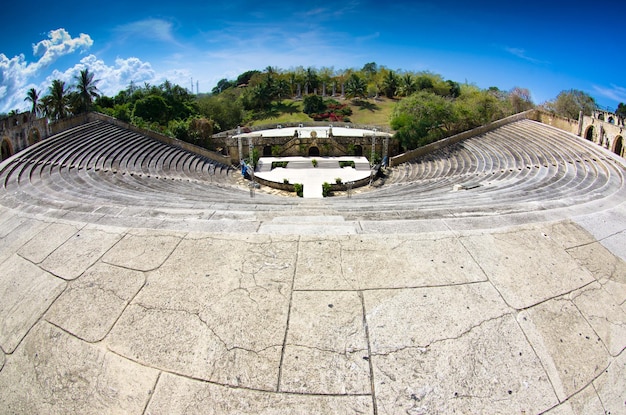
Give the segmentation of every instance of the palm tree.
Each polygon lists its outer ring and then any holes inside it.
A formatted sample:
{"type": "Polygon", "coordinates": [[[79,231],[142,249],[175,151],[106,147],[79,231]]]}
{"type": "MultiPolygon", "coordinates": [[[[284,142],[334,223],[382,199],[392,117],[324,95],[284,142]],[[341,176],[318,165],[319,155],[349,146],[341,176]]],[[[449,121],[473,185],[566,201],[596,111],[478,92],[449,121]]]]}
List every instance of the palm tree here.
{"type": "Polygon", "coordinates": [[[402,96],[407,97],[413,94],[416,90],[416,86],[415,81],[413,77],[410,73],[406,73],[402,78],[398,90],[398,95],[402,96]]]}
{"type": "Polygon", "coordinates": [[[355,73],[352,73],[347,81],[345,85],[345,93],[346,97],[351,98],[364,98],[366,95],[367,85],[365,81],[359,76],[355,73]]]}
{"type": "Polygon", "coordinates": [[[64,82],[57,79],[54,79],[48,90],[48,95],[44,96],[42,99],[44,113],[49,119],[57,120],[66,118],[69,114],[69,97],[64,82]]]}
{"type": "Polygon", "coordinates": [[[100,80],[94,80],[94,74],[90,73],[88,69],[80,70],[80,74],[74,77],[77,82],[78,96],[78,101],[77,105],[78,113],[86,112],[90,110],[92,106],[93,99],[100,97],[96,84],[100,80]]]}
{"type": "Polygon", "coordinates": [[[39,93],[35,88],[31,88],[27,93],[26,99],[24,100],[29,102],[32,104],[31,109],[31,113],[36,116],[39,111],[38,103],[39,97],[39,93]]]}

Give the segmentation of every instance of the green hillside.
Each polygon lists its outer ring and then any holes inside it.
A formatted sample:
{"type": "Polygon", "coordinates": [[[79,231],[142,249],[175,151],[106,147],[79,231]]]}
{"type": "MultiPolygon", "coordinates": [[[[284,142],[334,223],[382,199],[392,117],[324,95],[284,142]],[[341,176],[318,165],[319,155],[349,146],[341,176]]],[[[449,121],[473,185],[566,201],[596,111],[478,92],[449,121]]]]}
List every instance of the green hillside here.
{"type": "MultiPolygon", "coordinates": [[[[347,100],[341,100],[341,102],[347,104],[352,110],[352,115],[349,117],[350,123],[376,126],[389,127],[389,122],[392,110],[398,100],[385,98],[369,99],[347,100]]],[[[306,122],[310,122],[315,121],[303,112],[303,104],[301,100],[293,100],[289,99],[273,105],[271,109],[257,117],[250,125],[257,125],[306,122]]]]}

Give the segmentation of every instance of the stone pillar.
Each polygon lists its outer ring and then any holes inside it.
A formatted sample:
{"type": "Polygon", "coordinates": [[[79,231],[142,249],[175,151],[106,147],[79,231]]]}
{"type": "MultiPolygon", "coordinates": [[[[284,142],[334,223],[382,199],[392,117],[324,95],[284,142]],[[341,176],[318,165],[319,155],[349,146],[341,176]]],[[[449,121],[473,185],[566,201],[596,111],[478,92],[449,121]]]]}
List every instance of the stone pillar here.
{"type": "Polygon", "coordinates": [[[297,98],[301,98],[302,96],[301,89],[301,85],[299,82],[297,85],[297,98]]]}
{"type": "Polygon", "coordinates": [[[240,163],[243,159],[243,158],[242,139],[240,135],[241,133],[241,127],[239,126],[237,127],[238,143],[238,157],[240,161],[240,163]]]}
{"type": "Polygon", "coordinates": [[[332,87],[332,96],[334,97],[336,94],[336,84],[337,83],[333,82],[332,87]]]}
{"type": "Polygon", "coordinates": [[[374,131],[372,136],[372,140],[371,155],[370,164],[373,165],[374,163],[375,154],[376,144],[376,131],[374,131]]]}
{"type": "Polygon", "coordinates": [[[582,109],[579,113],[578,124],[578,136],[582,136],[583,123],[584,119],[583,113],[582,109]]]}
{"type": "Polygon", "coordinates": [[[388,150],[389,138],[387,135],[384,139],[383,144],[383,155],[382,153],[383,160],[386,158],[388,158],[388,150]]]}
{"type": "Polygon", "coordinates": [[[327,84],[323,83],[322,92],[322,96],[325,97],[326,95],[326,85],[327,84]]]}
{"type": "Polygon", "coordinates": [[[342,83],[341,86],[341,96],[342,98],[345,97],[345,83],[342,83]]]}

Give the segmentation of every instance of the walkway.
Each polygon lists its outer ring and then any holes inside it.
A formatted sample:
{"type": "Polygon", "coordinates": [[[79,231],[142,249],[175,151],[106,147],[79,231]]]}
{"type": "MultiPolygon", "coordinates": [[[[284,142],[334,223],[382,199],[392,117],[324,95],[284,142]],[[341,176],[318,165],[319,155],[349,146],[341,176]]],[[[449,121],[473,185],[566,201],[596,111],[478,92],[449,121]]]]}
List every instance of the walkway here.
{"type": "Polygon", "coordinates": [[[298,183],[303,184],[303,198],[323,198],[322,186],[324,182],[335,184],[338,177],[345,183],[352,182],[370,177],[370,168],[369,161],[364,157],[264,157],[259,160],[259,167],[255,175],[266,180],[281,183],[286,179],[291,183],[298,183]],[[355,167],[339,167],[339,161],[355,161],[355,167]],[[271,169],[272,162],[289,162],[287,168],[280,167],[271,169]],[[318,163],[317,167],[312,166],[313,159],[318,163]]]}

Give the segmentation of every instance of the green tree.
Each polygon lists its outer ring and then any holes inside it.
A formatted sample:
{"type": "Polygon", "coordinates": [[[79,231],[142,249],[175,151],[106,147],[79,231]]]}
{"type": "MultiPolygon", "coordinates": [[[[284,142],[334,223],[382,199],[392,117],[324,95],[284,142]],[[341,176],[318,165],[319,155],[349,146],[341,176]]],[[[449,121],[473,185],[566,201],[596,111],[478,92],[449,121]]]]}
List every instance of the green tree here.
{"type": "Polygon", "coordinates": [[[387,98],[393,98],[396,94],[397,89],[399,83],[397,75],[392,71],[386,71],[383,81],[382,88],[383,86],[383,92],[387,98]]]}
{"type": "Polygon", "coordinates": [[[35,115],[36,116],[39,112],[39,92],[34,88],[30,88],[27,93],[25,100],[31,103],[31,113],[35,115]]]}
{"type": "Polygon", "coordinates": [[[619,119],[623,121],[625,118],[626,120],[626,106],[625,104],[620,102],[618,105],[616,110],[615,113],[619,118],[619,119]]]}
{"type": "Polygon", "coordinates": [[[303,112],[308,115],[316,113],[320,113],[326,110],[326,105],[324,102],[322,97],[317,95],[309,95],[304,97],[303,102],[303,112]]]}
{"type": "Polygon", "coordinates": [[[578,120],[580,111],[582,111],[584,115],[591,115],[597,106],[595,101],[591,96],[584,92],[579,90],[572,89],[567,91],[563,91],[557,96],[556,100],[548,104],[548,108],[553,111],[558,115],[568,118],[578,120]]]}
{"type": "Polygon", "coordinates": [[[308,67],[304,75],[304,83],[305,89],[308,93],[312,93],[314,89],[318,87],[319,81],[319,77],[318,79],[317,73],[314,68],[310,67],[308,67]]]}
{"type": "Polygon", "coordinates": [[[159,95],[149,95],[144,98],[135,101],[133,114],[135,117],[139,117],[148,122],[155,122],[164,125],[168,123],[170,108],[163,97],[159,95]]]}
{"type": "Polygon", "coordinates": [[[345,93],[346,97],[351,98],[365,98],[367,93],[367,85],[365,81],[356,73],[352,73],[348,79],[345,84],[345,93]]]}
{"type": "Polygon", "coordinates": [[[70,115],[68,90],[65,85],[65,82],[55,79],[52,83],[48,90],[48,94],[42,98],[43,109],[45,116],[53,120],[58,120],[66,118],[70,115]]]}
{"type": "Polygon", "coordinates": [[[453,102],[448,98],[442,97],[429,91],[420,91],[400,101],[393,110],[390,125],[396,132],[396,136],[404,148],[413,149],[437,140],[445,136],[447,132],[451,130],[456,120],[453,102]]]}
{"type": "Polygon", "coordinates": [[[397,92],[398,96],[407,97],[411,95],[416,92],[417,88],[414,77],[411,73],[405,73],[401,78],[399,84],[397,92]]]}
{"type": "Polygon", "coordinates": [[[198,111],[201,116],[208,119],[213,120],[215,131],[222,131],[234,128],[242,123],[244,110],[241,98],[239,100],[240,89],[230,89],[223,92],[219,95],[207,96],[202,97],[197,100],[198,111]]]}
{"type": "Polygon", "coordinates": [[[508,97],[511,107],[513,113],[519,113],[531,109],[534,105],[532,102],[530,91],[527,89],[518,87],[514,87],[509,93],[508,97]]]}
{"type": "Polygon", "coordinates": [[[94,80],[94,74],[89,72],[87,68],[80,71],[79,75],[76,75],[74,78],[77,82],[78,95],[76,96],[77,100],[74,104],[78,113],[88,112],[92,109],[93,100],[100,96],[98,89],[96,85],[100,80],[94,80]]]}

